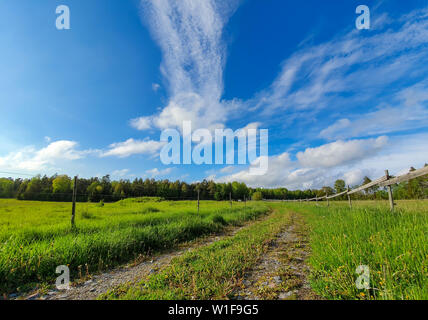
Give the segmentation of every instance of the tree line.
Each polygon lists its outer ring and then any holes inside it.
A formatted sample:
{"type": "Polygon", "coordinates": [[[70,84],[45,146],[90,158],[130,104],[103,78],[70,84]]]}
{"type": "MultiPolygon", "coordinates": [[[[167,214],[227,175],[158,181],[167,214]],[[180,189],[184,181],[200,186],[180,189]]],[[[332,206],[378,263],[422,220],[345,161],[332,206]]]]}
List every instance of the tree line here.
{"type": "MultiPolygon", "coordinates": [[[[112,181],[109,175],[100,178],[96,177],[87,179],[83,178],[77,178],[77,201],[82,202],[98,202],[102,200],[107,202],[111,202],[133,197],[160,197],[165,199],[176,200],[197,199],[199,193],[200,200],[229,200],[232,196],[232,200],[245,199],[251,198],[252,190],[243,183],[236,182],[230,183],[217,183],[205,180],[199,183],[194,183],[190,184],[180,181],[145,179],[138,178],[132,181],[126,180],[112,181]]],[[[37,176],[31,179],[24,179],[0,178],[0,198],[15,198],[19,200],[58,201],[68,202],[72,200],[74,180],[66,175],[55,175],[50,177],[46,176],[37,176]]]]}
{"type": "MultiPolygon", "coordinates": [[[[112,181],[109,175],[100,178],[96,177],[87,179],[81,177],[77,181],[77,202],[97,202],[101,201],[112,202],[131,197],[159,197],[170,200],[184,200],[197,199],[199,193],[200,200],[242,200],[247,199],[260,200],[264,199],[287,200],[307,199],[344,192],[347,187],[344,180],[338,179],[332,187],[326,186],[320,189],[292,190],[285,188],[275,188],[271,189],[247,187],[245,183],[236,182],[226,183],[219,183],[205,180],[201,182],[189,184],[181,181],[146,179],[137,178],[133,181],[127,180],[112,181]]],[[[73,179],[65,175],[43,176],[39,175],[31,179],[0,178],[0,198],[15,198],[19,200],[50,201],[68,202],[72,200],[73,179]]],[[[393,186],[394,199],[428,199],[428,176],[424,176],[393,186]]],[[[388,195],[385,189],[376,186],[351,196],[356,200],[363,200],[388,199],[388,195]]],[[[372,182],[369,177],[365,177],[361,185],[372,182]]],[[[346,200],[346,195],[335,199],[336,200],[346,200]]],[[[360,187],[358,185],[351,188],[360,187]]]]}

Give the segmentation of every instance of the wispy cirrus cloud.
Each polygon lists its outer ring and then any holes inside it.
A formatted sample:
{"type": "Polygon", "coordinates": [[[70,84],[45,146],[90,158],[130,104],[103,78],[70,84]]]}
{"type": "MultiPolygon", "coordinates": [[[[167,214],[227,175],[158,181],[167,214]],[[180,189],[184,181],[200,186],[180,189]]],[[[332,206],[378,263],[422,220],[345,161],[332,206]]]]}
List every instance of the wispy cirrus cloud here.
{"type": "Polygon", "coordinates": [[[428,128],[428,82],[424,81],[400,91],[396,96],[397,102],[395,106],[384,105],[379,107],[374,111],[363,114],[356,114],[349,118],[340,119],[320,132],[320,137],[328,139],[347,138],[365,135],[370,135],[383,134],[411,129],[428,128]]]}
{"type": "Polygon", "coordinates": [[[141,0],[143,20],[147,23],[152,34],[162,51],[163,58],[161,68],[161,72],[168,84],[169,102],[159,114],[134,119],[131,123],[134,127],[140,130],[145,130],[151,127],[156,127],[160,129],[181,127],[183,121],[190,120],[200,128],[222,127],[227,118],[226,102],[221,101],[223,90],[223,70],[225,62],[225,48],[222,38],[223,29],[227,21],[238,5],[239,1],[222,1],[216,0],[196,1],[184,0],[180,1],[168,0],[141,0]]]}
{"type": "MultiPolygon", "coordinates": [[[[306,149],[296,153],[297,160],[293,160],[293,154],[286,152],[269,158],[269,172],[262,177],[252,176],[245,170],[234,173],[229,167],[219,174],[229,174],[222,177],[210,176],[221,181],[243,181],[252,186],[303,188],[318,187],[332,182],[335,178],[345,178],[349,184],[354,184],[365,175],[376,175],[383,170],[372,159],[406,158],[408,163],[412,163],[413,157],[400,151],[409,149],[409,145],[401,141],[401,150],[389,148],[386,143],[388,138],[379,135],[426,126],[427,115],[426,78],[428,71],[428,9],[417,10],[397,18],[382,13],[373,21],[372,30],[363,32],[354,30],[339,35],[329,41],[312,46],[306,44],[283,62],[278,76],[269,87],[256,94],[253,99],[246,101],[222,101],[225,49],[221,39],[224,26],[236,6],[236,2],[230,7],[220,7],[226,2],[210,0],[202,2],[162,0],[156,1],[143,0],[144,18],[163,53],[161,71],[168,85],[169,100],[165,107],[157,114],[132,120],[131,125],[137,129],[181,127],[183,121],[190,120],[200,128],[222,127],[241,106],[249,107],[252,112],[247,111],[248,120],[253,116],[267,125],[280,121],[288,124],[300,122],[296,126],[304,126],[311,120],[314,125],[304,130],[316,139],[322,138],[333,142],[306,149]],[[373,139],[343,140],[358,137],[370,136],[379,136],[373,139]]],[[[390,161],[392,169],[400,167],[400,163],[390,161]]],[[[416,152],[419,163],[423,153],[419,148],[416,152]]],[[[306,146],[311,144],[307,137],[303,137],[306,146]]]]}
{"type": "MultiPolygon", "coordinates": [[[[289,124],[299,122],[304,123],[310,119],[319,121],[312,131],[323,130],[318,127],[328,121],[333,121],[332,128],[326,130],[321,136],[330,139],[340,138],[332,135],[338,129],[349,128],[352,115],[361,114],[361,108],[370,116],[376,117],[375,111],[382,117],[382,113],[390,113],[388,122],[393,126],[400,121],[397,112],[402,106],[396,104],[398,93],[406,88],[416,91],[428,72],[428,9],[424,8],[394,19],[382,13],[379,19],[374,21],[372,30],[363,32],[356,30],[340,35],[329,41],[313,46],[305,46],[284,61],[278,76],[269,87],[257,94],[246,104],[272,122],[279,121],[289,124]],[[349,118],[342,115],[346,112],[349,118]]],[[[407,108],[407,126],[414,123],[410,114],[415,113],[426,116],[427,105],[419,105],[407,108]]],[[[379,130],[373,130],[373,134],[379,133],[379,130]]]]}

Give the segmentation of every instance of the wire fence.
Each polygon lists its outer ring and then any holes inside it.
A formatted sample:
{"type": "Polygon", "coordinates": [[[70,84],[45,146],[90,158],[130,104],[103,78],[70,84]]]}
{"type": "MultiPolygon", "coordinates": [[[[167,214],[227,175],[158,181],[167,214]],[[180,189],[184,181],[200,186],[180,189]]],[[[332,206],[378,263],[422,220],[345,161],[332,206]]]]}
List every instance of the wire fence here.
{"type": "Polygon", "coordinates": [[[352,202],[351,195],[374,187],[387,187],[390,208],[393,212],[395,204],[392,192],[392,186],[396,184],[408,181],[423,176],[428,175],[428,166],[424,166],[426,167],[416,170],[412,171],[406,174],[396,177],[391,177],[388,170],[385,170],[385,175],[369,183],[359,187],[351,190],[348,185],[347,190],[330,196],[326,194],[325,196],[308,199],[282,200],[278,200],[284,202],[314,202],[322,201],[326,200],[329,207],[329,200],[342,196],[347,195],[348,200],[350,208],[352,208],[352,202]]]}

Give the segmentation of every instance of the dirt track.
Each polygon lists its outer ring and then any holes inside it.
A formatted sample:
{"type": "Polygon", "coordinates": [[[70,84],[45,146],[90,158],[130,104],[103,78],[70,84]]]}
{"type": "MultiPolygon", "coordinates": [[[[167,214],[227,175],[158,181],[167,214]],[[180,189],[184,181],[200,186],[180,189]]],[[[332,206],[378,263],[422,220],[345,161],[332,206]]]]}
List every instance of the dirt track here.
{"type": "MultiPolygon", "coordinates": [[[[168,265],[172,259],[201,246],[206,246],[223,239],[234,235],[242,229],[255,222],[249,220],[240,227],[229,227],[221,233],[204,237],[188,243],[183,244],[176,248],[168,252],[148,257],[120,267],[108,272],[89,276],[85,279],[81,279],[71,284],[70,290],[59,291],[55,289],[46,292],[36,291],[30,294],[20,297],[16,297],[16,299],[36,300],[94,300],[100,295],[121,285],[129,283],[134,283],[163,268],[168,265]]],[[[262,217],[256,221],[267,219],[268,215],[262,217]]]]}
{"type": "Polygon", "coordinates": [[[256,267],[245,275],[240,288],[236,293],[236,299],[241,300],[259,300],[263,299],[272,300],[283,300],[294,299],[298,300],[319,299],[312,291],[308,281],[309,268],[305,262],[310,253],[307,240],[307,236],[304,223],[300,215],[293,213],[291,223],[270,245],[268,250],[260,260],[256,267]]]}
{"type": "MultiPolygon", "coordinates": [[[[242,300],[259,300],[263,299],[274,300],[296,299],[301,300],[318,298],[311,290],[308,280],[309,269],[305,261],[310,254],[304,222],[299,214],[293,213],[290,225],[271,242],[267,251],[262,257],[254,268],[247,273],[235,294],[235,299],[242,300]]],[[[44,300],[95,300],[99,296],[121,285],[138,282],[150,275],[169,265],[172,259],[194,249],[209,245],[225,238],[233,236],[242,229],[253,223],[251,220],[240,227],[230,227],[220,234],[212,235],[181,245],[173,250],[142,259],[120,267],[108,272],[90,276],[85,279],[81,279],[72,284],[71,289],[66,291],[53,290],[46,292],[38,291],[17,299],[44,300]]],[[[260,219],[268,218],[265,216],[260,219]]]]}

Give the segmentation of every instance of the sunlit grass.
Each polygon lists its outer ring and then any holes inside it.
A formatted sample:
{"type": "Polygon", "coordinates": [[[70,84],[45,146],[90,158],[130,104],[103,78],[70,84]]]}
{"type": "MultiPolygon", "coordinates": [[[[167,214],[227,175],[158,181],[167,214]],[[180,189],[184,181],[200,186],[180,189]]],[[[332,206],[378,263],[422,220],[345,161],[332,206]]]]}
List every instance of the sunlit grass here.
{"type": "Polygon", "coordinates": [[[138,284],[124,285],[100,297],[102,299],[149,300],[168,300],[172,299],[187,300],[214,299],[226,299],[231,297],[244,273],[253,267],[268,247],[268,245],[285,226],[290,223],[290,214],[282,209],[277,211],[267,219],[256,223],[240,231],[233,237],[219,241],[209,246],[200,248],[172,260],[171,264],[159,273],[150,276],[138,284]]]}
{"type": "Polygon", "coordinates": [[[310,262],[313,269],[312,276],[312,284],[314,289],[325,298],[334,299],[428,299],[428,244],[427,240],[428,224],[428,201],[398,201],[395,212],[390,212],[387,202],[353,202],[353,210],[349,209],[346,202],[331,202],[329,209],[324,202],[318,206],[314,204],[287,204],[286,206],[298,212],[303,212],[311,228],[311,242],[312,254],[310,262]],[[370,269],[370,290],[358,290],[355,283],[358,276],[355,269],[360,265],[367,265],[370,269]]]}
{"type": "Polygon", "coordinates": [[[195,201],[170,202],[164,201],[139,201],[127,200],[112,204],[106,204],[102,207],[97,204],[83,203],[77,204],[76,220],[77,230],[70,230],[71,204],[61,203],[34,202],[10,200],[0,200],[0,292],[14,291],[18,287],[32,282],[51,281],[56,277],[55,270],[58,265],[69,265],[73,276],[77,275],[79,266],[87,267],[90,272],[105,269],[134,258],[138,255],[173,247],[178,244],[204,235],[222,230],[225,225],[239,224],[243,221],[253,219],[267,211],[268,207],[261,203],[234,204],[232,208],[225,202],[203,201],[198,215],[195,201]],[[222,221],[217,217],[222,216],[222,221]]]}

